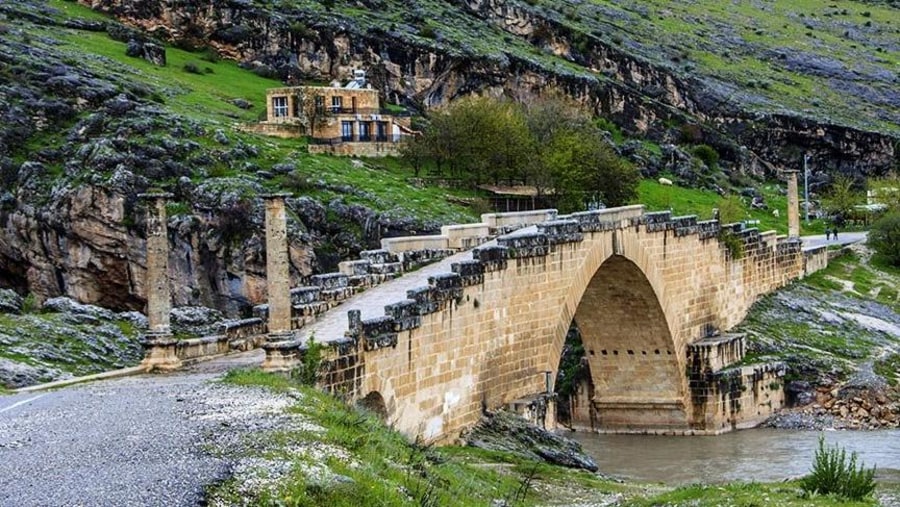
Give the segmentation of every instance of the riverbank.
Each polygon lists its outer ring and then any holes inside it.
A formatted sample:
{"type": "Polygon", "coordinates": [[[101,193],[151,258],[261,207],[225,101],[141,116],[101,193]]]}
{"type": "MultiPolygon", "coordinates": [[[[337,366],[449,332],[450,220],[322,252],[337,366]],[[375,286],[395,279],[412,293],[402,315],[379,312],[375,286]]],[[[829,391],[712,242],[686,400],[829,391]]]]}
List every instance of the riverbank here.
{"type": "Polygon", "coordinates": [[[737,482],[715,485],[678,486],[621,480],[599,473],[560,467],[522,457],[517,454],[457,446],[435,447],[412,444],[372,414],[348,406],[326,394],[256,370],[243,370],[229,373],[224,381],[241,386],[266,388],[280,396],[289,395],[296,403],[284,409],[279,429],[259,433],[215,450],[235,463],[230,478],[208,489],[207,500],[212,506],[257,505],[401,506],[412,505],[441,506],[644,506],[717,505],[860,506],[892,505],[874,498],[864,502],[843,503],[833,497],[805,496],[796,480],[770,483],[737,482]]]}

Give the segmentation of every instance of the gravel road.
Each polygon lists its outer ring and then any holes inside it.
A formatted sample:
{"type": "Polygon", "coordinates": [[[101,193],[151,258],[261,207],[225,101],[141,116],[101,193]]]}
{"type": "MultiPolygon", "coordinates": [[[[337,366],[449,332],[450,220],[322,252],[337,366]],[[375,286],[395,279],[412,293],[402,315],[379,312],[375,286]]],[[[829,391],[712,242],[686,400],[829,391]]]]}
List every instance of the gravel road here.
{"type": "Polygon", "coordinates": [[[214,382],[224,371],[234,367],[261,364],[260,352],[257,351],[197,365],[173,375],[143,375],[82,385],[50,392],[0,396],[0,507],[55,506],[189,506],[201,504],[204,486],[228,476],[231,464],[215,447],[229,437],[277,425],[278,414],[292,401],[261,389],[237,387],[214,382]]]}

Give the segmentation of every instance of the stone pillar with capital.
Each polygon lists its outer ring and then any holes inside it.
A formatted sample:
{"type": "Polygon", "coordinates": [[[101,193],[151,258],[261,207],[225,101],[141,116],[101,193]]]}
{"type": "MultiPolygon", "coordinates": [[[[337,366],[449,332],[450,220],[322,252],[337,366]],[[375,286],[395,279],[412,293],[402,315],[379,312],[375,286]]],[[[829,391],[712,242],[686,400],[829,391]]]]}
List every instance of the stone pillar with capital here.
{"type": "Polygon", "coordinates": [[[295,346],[292,341],[294,337],[291,326],[290,274],[285,207],[285,200],[290,194],[284,193],[264,194],[266,213],[266,262],[268,309],[268,331],[266,342],[263,347],[266,351],[266,357],[263,368],[268,371],[286,371],[292,369],[296,358],[295,346]]]}
{"type": "Polygon", "coordinates": [[[800,221],[799,202],[798,179],[797,175],[799,171],[791,170],[785,171],[787,178],[788,218],[788,237],[797,238],[800,236],[800,221]]]}
{"type": "Polygon", "coordinates": [[[168,278],[168,258],[169,250],[167,226],[166,203],[171,194],[165,193],[146,193],[138,196],[148,201],[146,253],[146,283],[147,313],[149,328],[143,339],[145,350],[145,357],[141,364],[149,370],[171,370],[179,368],[182,364],[176,353],[176,341],[171,333],[169,317],[171,306],[168,278]]]}

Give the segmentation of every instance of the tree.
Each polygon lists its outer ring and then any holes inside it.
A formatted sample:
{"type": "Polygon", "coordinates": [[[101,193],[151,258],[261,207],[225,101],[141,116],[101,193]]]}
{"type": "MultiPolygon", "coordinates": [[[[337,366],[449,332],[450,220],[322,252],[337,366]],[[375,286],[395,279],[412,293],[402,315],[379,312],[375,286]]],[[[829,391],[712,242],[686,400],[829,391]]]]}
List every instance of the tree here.
{"type": "Polygon", "coordinates": [[[900,267],[900,211],[891,211],[882,217],[873,224],[868,234],[867,244],[892,265],[900,267]]]}
{"type": "Polygon", "coordinates": [[[314,87],[300,87],[295,89],[294,96],[294,102],[296,110],[288,113],[292,116],[296,115],[304,125],[307,133],[310,137],[314,137],[317,129],[325,125],[330,115],[330,110],[326,107],[325,102],[326,98],[323,92],[318,90],[314,87]]]}
{"type": "Polygon", "coordinates": [[[562,212],[582,210],[587,202],[600,201],[608,206],[622,205],[635,197],[639,176],[638,171],[616,155],[588,114],[569,101],[556,97],[541,98],[522,103],[483,97],[470,97],[459,100],[432,113],[421,141],[411,143],[404,148],[404,155],[418,171],[423,159],[432,159],[441,173],[447,170],[452,177],[463,178],[478,184],[485,181],[497,182],[512,179],[534,186],[539,196],[553,196],[562,212]]]}
{"type": "Polygon", "coordinates": [[[852,214],[855,205],[861,204],[862,199],[860,194],[854,187],[854,183],[853,179],[843,176],[838,176],[833,181],[830,189],[823,199],[823,206],[827,213],[834,218],[837,223],[841,223],[852,214]]]}

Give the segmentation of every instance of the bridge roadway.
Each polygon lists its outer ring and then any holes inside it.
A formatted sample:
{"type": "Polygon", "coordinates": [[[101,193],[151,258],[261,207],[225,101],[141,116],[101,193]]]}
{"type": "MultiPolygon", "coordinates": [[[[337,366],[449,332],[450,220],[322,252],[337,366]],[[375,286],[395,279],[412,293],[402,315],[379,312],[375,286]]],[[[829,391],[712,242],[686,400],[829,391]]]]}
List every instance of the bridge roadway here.
{"type": "MultiPolygon", "coordinates": [[[[277,395],[210,382],[229,369],[261,364],[264,355],[258,350],[196,365],[169,375],[144,375],[79,385],[55,391],[0,396],[0,507],[59,506],[195,506],[201,499],[204,486],[226,477],[230,459],[210,452],[210,435],[245,434],[265,427],[266,410],[278,406],[277,395]]],[[[384,305],[404,299],[407,290],[426,285],[429,276],[450,271],[450,264],[471,258],[471,252],[463,252],[352,297],[303,330],[299,336],[314,334],[323,342],[341,337],[348,326],[347,310],[359,309],[364,320],[384,315],[384,305]]],[[[828,244],[845,244],[863,239],[847,232],[828,244]]]]}

